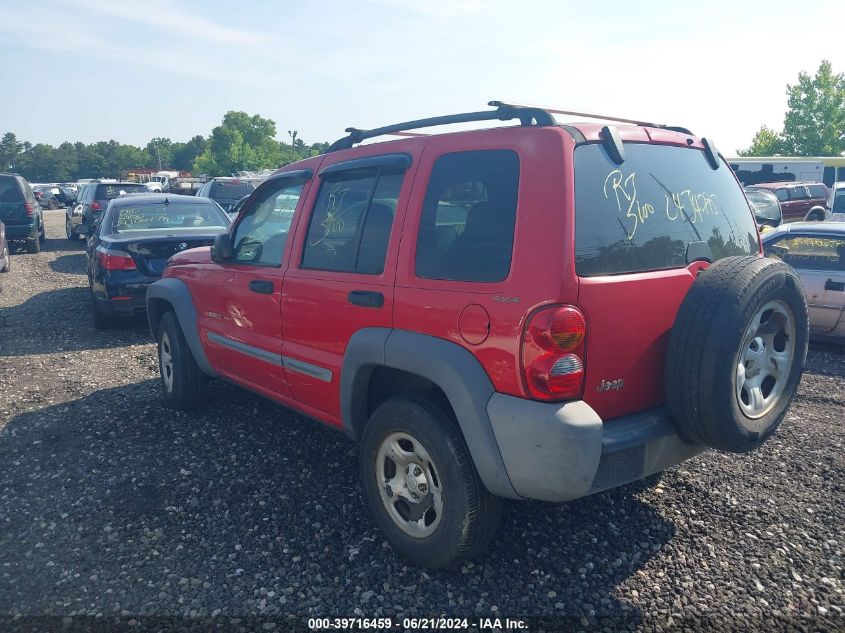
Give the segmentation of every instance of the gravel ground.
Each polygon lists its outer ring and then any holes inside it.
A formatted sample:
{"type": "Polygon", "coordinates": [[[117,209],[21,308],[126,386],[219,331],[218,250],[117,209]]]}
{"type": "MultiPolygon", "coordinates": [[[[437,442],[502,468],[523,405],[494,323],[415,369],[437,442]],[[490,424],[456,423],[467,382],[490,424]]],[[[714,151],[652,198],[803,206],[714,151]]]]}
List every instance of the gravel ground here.
{"type": "Polygon", "coordinates": [[[0,612],[0,627],[43,621],[22,616],[54,616],[66,626],[78,621],[65,616],[100,616],[85,622],[158,623],[213,622],[271,630],[271,625],[304,627],[308,616],[527,616],[531,630],[599,626],[665,630],[674,628],[843,630],[844,626],[845,474],[845,357],[837,348],[814,347],[797,397],[778,436],[751,455],[704,454],[663,475],[657,483],[633,485],[563,505],[509,503],[498,538],[483,558],[456,570],[426,572],[405,566],[381,538],[363,505],[354,448],[343,436],[228,384],[214,388],[202,412],[180,415],[161,406],[154,347],[142,322],[101,333],[92,327],[82,245],[64,240],[62,211],[46,213],[48,241],[38,256],[16,251],[0,297],[0,612]]]}

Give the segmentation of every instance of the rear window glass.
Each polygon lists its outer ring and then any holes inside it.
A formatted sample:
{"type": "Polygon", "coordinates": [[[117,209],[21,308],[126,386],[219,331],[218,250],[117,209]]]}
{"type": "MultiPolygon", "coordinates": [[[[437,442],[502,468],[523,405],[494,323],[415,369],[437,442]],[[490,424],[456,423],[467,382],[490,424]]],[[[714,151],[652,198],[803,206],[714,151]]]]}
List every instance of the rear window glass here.
{"type": "Polygon", "coordinates": [[[130,231],[161,229],[195,229],[199,227],[226,227],[229,223],[227,217],[211,203],[201,204],[162,204],[127,205],[113,208],[110,226],[112,234],[130,231]]]}
{"type": "Polygon", "coordinates": [[[95,196],[95,200],[110,200],[116,198],[125,193],[148,192],[148,189],[142,184],[103,184],[97,185],[95,196]]]}
{"type": "Polygon", "coordinates": [[[255,188],[251,183],[242,181],[235,182],[229,181],[215,181],[212,185],[209,197],[217,199],[234,200],[238,200],[244,196],[252,192],[255,188]]]}
{"type": "Polygon", "coordinates": [[[791,236],[765,245],[765,255],[780,259],[794,268],[804,270],[817,270],[840,271],[845,272],[845,238],[839,238],[828,236],[802,235],[791,236]]]}
{"type": "Polygon", "coordinates": [[[614,274],[683,267],[687,265],[687,250],[692,243],[696,253],[709,250],[714,261],[728,256],[755,254],[758,250],[758,238],[755,223],[747,201],[728,166],[722,161],[719,170],[710,169],[701,150],[664,145],[625,143],[626,160],[620,165],[613,164],[601,144],[582,145],[575,150],[576,272],[582,276],[614,274]]]}
{"type": "Polygon", "coordinates": [[[16,178],[9,176],[0,176],[0,202],[23,202],[24,198],[19,186],[16,178]]]}

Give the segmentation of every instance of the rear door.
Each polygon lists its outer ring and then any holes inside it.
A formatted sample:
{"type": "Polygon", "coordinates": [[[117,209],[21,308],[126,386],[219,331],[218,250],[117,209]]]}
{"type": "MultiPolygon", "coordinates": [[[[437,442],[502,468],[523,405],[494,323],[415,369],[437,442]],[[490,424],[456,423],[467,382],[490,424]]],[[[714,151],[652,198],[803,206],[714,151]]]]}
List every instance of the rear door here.
{"type": "Polygon", "coordinates": [[[19,177],[10,175],[0,175],[0,220],[9,227],[27,225],[32,223],[31,216],[27,214],[25,192],[28,188],[23,181],[19,177]]]}
{"type": "Polygon", "coordinates": [[[644,143],[625,143],[625,160],[620,165],[612,161],[601,144],[582,144],[574,150],[575,188],[575,268],[580,280],[578,302],[587,322],[585,399],[605,420],[661,404],[664,400],[663,369],[669,334],[678,309],[695,276],[706,263],[697,259],[717,260],[732,255],[752,255],[759,252],[758,234],[749,205],[727,164],[721,160],[718,169],[712,169],[700,148],[644,143]],[[623,388],[609,390],[605,386],[621,379],[623,388]]]}
{"type": "Polygon", "coordinates": [[[394,284],[398,245],[413,172],[421,145],[417,142],[394,142],[388,155],[382,146],[361,147],[353,153],[329,154],[322,164],[318,182],[312,188],[304,215],[298,224],[291,264],[286,276],[282,304],[284,327],[284,361],[295,397],[307,408],[315,409],[327,421],[340,425],[340,373],[347,344],[354,333],[366,327],[392,328],[393,321],[394,284]]]}
{"type": "Polygon", "coordinates": [[[810,234],[791,231],[782,237],[767,243],[765,247],[766,255],[779,258],[794,268],[800,275],[807,299],[810,317],[810,331],[817,334],[831,334],[836,330],[845,310],[845,236],[830,234],[810,234]]]}
{"type": "Polygon", "coordinates": [[[290,231],[295,212],[310,187],[310,175],[300,171],[287,176],[277,177],[265,181],[231,230],[234,258],[233,262],[219,263],[212,262],[204,266],[201,280],[195,286],[194,299],[197,305],[199,329],[212,366],[222,374],[252,389],[269,396],[292,397],[289,383],[282,361],[282,327],[281,300],[290,231]]]}

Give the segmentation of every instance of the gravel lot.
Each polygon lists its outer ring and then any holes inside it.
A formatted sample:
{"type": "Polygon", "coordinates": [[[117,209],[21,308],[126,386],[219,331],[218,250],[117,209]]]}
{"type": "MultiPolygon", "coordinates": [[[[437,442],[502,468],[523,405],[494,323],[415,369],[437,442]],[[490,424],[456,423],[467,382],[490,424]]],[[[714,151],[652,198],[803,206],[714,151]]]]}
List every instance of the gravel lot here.
{"type": "Polygon", "coordinates": [[[306,616],[543,616],[529,622],[531,628],[623,626],[648,630],[680,628],[842,630],[845,626],[843,551],[845,547],[845,356],[836,348],[813,347],[798,395],[778,436],[752,455],[705,454],[649,483],[630,486],[563,505],[510,503],[497,539],[483,559],[450,571],[426,572],[405,566],[379,536],[362,502],[354,447],[343,436],[230,385],[216,385],[201,413],[179,415],[161,406],[154,347],[143,322],[100,333],[92,326],[82,243],[64,239],[63,212],[46,212],[48,241],[38,256],[16,251],[0,297],[0,612],[0,626],[32,626],[34,616],[98,616],[93,622],[160,623],[226,622],[230,626],[305,627],[306,616]]]}

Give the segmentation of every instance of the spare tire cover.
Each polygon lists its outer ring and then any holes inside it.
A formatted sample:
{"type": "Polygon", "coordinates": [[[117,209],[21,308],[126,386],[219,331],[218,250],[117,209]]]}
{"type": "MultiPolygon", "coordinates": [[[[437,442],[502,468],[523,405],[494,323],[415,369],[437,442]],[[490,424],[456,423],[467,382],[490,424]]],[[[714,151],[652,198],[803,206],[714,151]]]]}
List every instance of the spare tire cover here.
{"type": "Polygon", "coordinates": [[[665,368],[665,381],[667,402],[682,437],[688,441],[731,452],[745,452],[756,448],[772,435],[782,421],[802,375],[809,337],[807,305],[802,285],[794,270],[780,260],[746,256],[724,258],[702,271],[683,300],[671,331],[665,368]]]}

